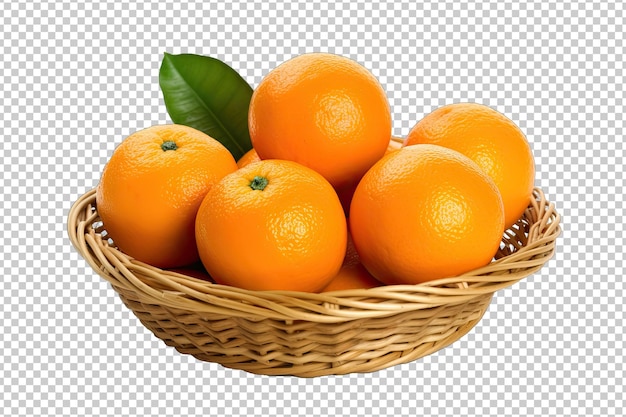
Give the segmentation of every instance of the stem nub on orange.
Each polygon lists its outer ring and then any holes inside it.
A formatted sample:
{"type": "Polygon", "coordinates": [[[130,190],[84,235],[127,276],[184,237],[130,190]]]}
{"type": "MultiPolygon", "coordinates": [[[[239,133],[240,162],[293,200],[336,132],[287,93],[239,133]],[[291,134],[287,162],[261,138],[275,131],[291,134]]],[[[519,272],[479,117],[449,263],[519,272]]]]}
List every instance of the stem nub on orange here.
{"type": "Polygon", "coordinates": [[[211,187],[224,176],[238,169],[235,160],[226,148],[216,140],[195,129],[180,125],[157,125],[136,132],[127,137],[115,150],[103,171],[96,193],[96,201],[98,212],[109,235],[121,251],[134,258],[157,267],[168,268],[184,266],[198,261],[199,257],[195,242],[194,224],[196,212],[202,200],[211,187]]]}
{"type": "Polygon", "coordinates": [[[345,254],[347,241],[347,224],[340,201],[331,185],[318,172],[291,161],[277,160],[265,160],[250,164],[223,178],[206,196],[199,209],[196,220],[196,236],[201,259],[207,271],[218,283],[253,290],[292,290],[314,292],[321,290],[340,269],[345,254]]]}

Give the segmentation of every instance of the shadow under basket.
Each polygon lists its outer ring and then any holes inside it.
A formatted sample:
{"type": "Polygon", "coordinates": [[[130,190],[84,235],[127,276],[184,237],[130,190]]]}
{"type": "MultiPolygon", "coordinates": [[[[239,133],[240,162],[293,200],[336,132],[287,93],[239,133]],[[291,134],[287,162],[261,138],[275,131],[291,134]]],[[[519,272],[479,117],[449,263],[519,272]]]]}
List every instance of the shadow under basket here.
{"type": "Polygon", "coordinates": [[[417,285],[382,286],[370,289],[312,293],[277,291],[250,291],[214,283],[175,272],[163,270],[135,260],[115,248],[107,238],[95,205],[95,190],[90,191],[76,201],[69,212],[68,229],[70,239],[77,250],[100,276],[109,282],[125,304],[148,329],[167,344],[202,361],[215,362],[227,367],[265,375],[292,375],[302,377],[371,372],[415,360],[440,350],[461,338],[479,322],[486,311],[495,292],[510,286],[539,270],[554,253],[556,239],[560,232],[560,216],[539,187],[534,189],[532,201],[520,220],[505,232],[499,251],[489,265],[462,275],[417,285]]]}

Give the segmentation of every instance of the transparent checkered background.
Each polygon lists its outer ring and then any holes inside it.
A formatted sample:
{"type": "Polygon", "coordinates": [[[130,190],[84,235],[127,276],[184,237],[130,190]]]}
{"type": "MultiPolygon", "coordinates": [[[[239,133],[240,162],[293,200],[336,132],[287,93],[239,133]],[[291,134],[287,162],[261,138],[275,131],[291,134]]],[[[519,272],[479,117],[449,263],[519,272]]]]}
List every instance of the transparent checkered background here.
{"type": "Polygon", "coordinates": [[[336,1],[326,5],[306,0],[278,5],[265,1],[243,2],[77,2],[65,0],[52,2],[8,1],[0,2],[0,115],[2,195],[2,282],[0,286],[0,414],[8,416],[202,416],[423,415],[456,416],[611,416],[624,414],[624,263],[623,259],[624,201],[624,3],[593,1],[497,1],[377,2],[336,1]],[[158,68],[165,52],[207,54],[228,62],[254,87],[270,69],[292,56],[311,51],[328,51],[351,57],[371,69],[387,90],[393,113],[395,135],[405,136],[414,123],[435,107],[457,101],[477,101],[494,107],[516,121],[527,134],[537,161],[537,181],[564,216],[557,254],[540,272],[497,294],[482,322],[456,344],[423,359],[370,374],[308,379],[256,376],[178,354],[147,331],[107,285],[72,248],[66,234],[66,219],[71,203],[96,184],[106,160],[123,137],[143,127],[169,122],[158,84],[158,68]]]}

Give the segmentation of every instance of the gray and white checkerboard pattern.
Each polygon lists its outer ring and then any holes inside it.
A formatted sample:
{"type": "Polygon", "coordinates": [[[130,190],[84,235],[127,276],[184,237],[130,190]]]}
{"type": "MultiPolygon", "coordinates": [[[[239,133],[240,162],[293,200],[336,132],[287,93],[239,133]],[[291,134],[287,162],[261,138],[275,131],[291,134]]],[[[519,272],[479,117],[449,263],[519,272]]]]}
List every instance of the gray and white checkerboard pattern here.
{"type": "Polygon", "coordinates": [[[624,416],[624,251],[620,240],[624,227],[624,2],[556,1],[411,2],[298,1],[279,5],[265,1],[235,2],[92,2],[19,0],[0,3],[0,68],[2,159],[2,282],[0,286],[0,414],[8,416],[195,416],[428,415],[451,416],[624,416]],[[227,61],[254,87],[272,67],[303,52],[328,51],[351,57],[369,68],[386,88],[393,111],[395,136],[405,136],[414,123],[434,108],[455,101],[476,101],[493,106],[517,122],[526,133],[537,159],[537,181],[563,215],[563,233],[558,242],[558,253],[539,273],[497,294],[482,322],[458,343],[423,359],[370,374],[308,379],[255,376],[177,354],[149,333],[71,247],[65,229],[70,204],[96,184],[106,160],[124,136],[149,125],[169,122],[158,84],[159,63],[165,52],[205,54],[227,61]]]}

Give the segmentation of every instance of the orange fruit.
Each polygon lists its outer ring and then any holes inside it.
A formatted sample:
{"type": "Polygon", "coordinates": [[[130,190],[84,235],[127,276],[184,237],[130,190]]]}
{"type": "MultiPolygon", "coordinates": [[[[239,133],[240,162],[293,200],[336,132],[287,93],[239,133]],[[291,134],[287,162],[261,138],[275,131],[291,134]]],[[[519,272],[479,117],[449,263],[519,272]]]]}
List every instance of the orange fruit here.
{"type": "Polygon", "coordinates": [[[319,292],[325,292],[341,290],[362,289],[374,288],[383,285],[383,284],[374,278],[361,263],[350,266],[343,266],[335,277],[319,292]]]}
{"type": "Polygon", "coordinates": [[[309,53],[292,58],[270,71],[263,79],[253,93],[249,109],[249,125],[251,141],[261,159],[281,159],[294,161],[320,172],[335,188],[356,181],[385,153],[391,137],[391,114],[386,94],[378,80],[365,68],[349,58],[327,53],[309,53]]]}
{"type": "Polygon", "coordinates": [[[246,166],[225,177],[211,189],[200,206],[196,220],[196,236],[201,259],[207,271],[218,283],[253,290],[290,290],[316,292],[322,289],[339,270],[346,250],[347,238],[347,224],[340,202],[332,186],[318,173],[293,161],[275,160],[264,160],[246,166]]]}
{"type": "Polygon", "coordinates": [[[504,230],[504,211],[501,197],[493,180],[470,159],[456,151],[436,145],[412,145],[387,155],[374,165],[361,180],[352,200],[349,222],[354,243],[362,263],[375,278],[387,284],[413,284],[461,274],[489,263],[498,249],[504,230]]]}
{"type": "Polygon", "coordinates": [[[377,287],[383,284],[374,278],[361,263],[350,233],[348,230],[348,239],[346,252],[342,266],[338,274],[334,277],[331,280],[321,292],[325,292],[338,290],[357,289],[364,289],[377,287]]]}
{"type": "Polygon", "coordinates": [[[441,107],[426,116],[413,127],[405,140],[405,145],[420,144],[435,144],[459,151],[477,163],[495,182],[501,193],[505,212],[505,227],[509,227],[519,219],[529,204],[534,185],[535,167],[532,151],[526,137],[517,125],[503,114],[487,106],[475,103],[456,103],[441,107]]]}
{"type": "Polygon", "coordinates": [[[199,257],[195,242],[194,225],[197,210],[209,189],[223,177],[237,169],[236,162],[228,150],[216,140],[197,130],[186,126],[170,124],[153,126],[136,132],[125,138],[115,150],[103,171],[96,193],[96,201],[98,212],[108,233],[120,250],[136,259],[160,268],[169,268],[187,265],[198,261],[199,257]]]}
{"type": "Polygon", "coordinates": [[[237,162],[238,169],[239,168],[241,168],[251,163],[260,161],[260,159],[255,149],[253,148],[252,148],[241,157],[237,162]]]}

